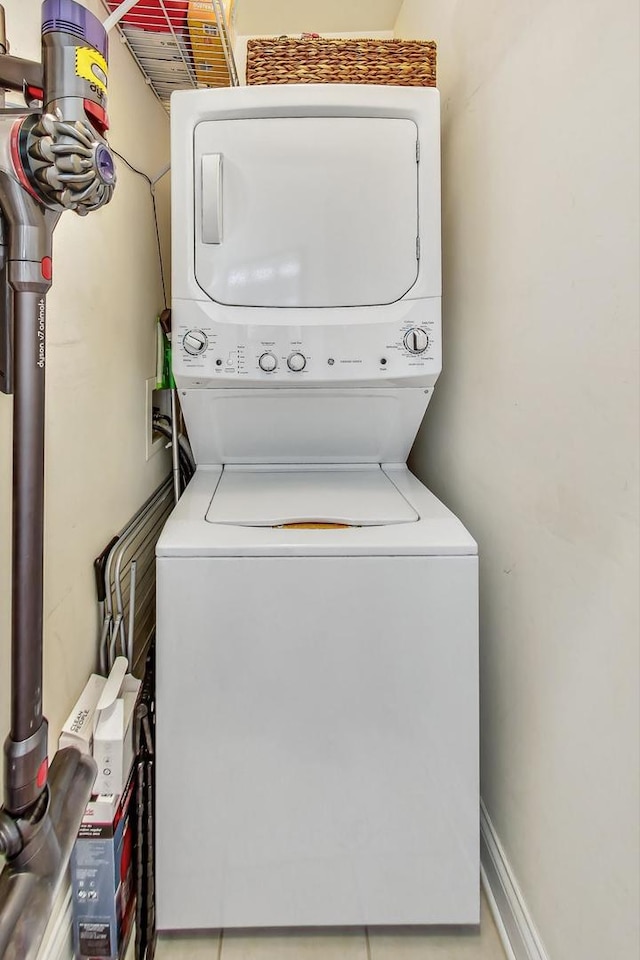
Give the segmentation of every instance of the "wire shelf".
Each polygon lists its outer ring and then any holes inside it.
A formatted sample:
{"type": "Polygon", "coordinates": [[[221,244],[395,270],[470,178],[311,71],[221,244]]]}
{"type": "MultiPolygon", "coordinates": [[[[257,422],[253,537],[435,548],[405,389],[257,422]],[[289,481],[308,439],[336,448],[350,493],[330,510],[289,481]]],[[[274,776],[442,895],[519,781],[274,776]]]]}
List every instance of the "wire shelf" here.
{"type": "Polygon", "coordinates": [[[101,0],[110,16],[104,22],[108,30],[115,26],[147,81],[164,107],[168,112],[171,93],[180,89],[238,86],[239,80],[230,37],[234,0],[138,0],[101,0]]]}

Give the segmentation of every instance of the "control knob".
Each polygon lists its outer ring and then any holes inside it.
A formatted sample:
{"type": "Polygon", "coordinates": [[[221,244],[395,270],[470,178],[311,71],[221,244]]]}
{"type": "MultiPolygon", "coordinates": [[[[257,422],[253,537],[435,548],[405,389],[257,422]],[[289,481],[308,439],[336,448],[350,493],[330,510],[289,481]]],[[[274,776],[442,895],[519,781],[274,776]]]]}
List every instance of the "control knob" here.
{"type": "Polygon", "coordinates": [[[262,371],[269,372],[273,372],[277,366],[277,360],[273,353],[267,352],[259,356],[258,364],[262,371]]]}
{"type": "Polygon", "coordinates": [[[196,329],[192,329],[186,333],[183,339],[183,345],[186,352],[192,356],[196,356],[204,353],[208,345],[208,341],[207,337],[203,331],[196,329]]]}
{"type": "Polygon", "coordinates": [[[404,341],[405,346],[408,351],[414,354],[419,354],[424,353],[429,345],[429,338],[427,332],[421,327],[412,328],[405,334],[404,341]]]}
{"type": "Polygon", "coordinates": [[[306,367],[306,357],[297,351],[289,356],[287,361],[289,369],[294,372],[300,372],[306,367]]]}

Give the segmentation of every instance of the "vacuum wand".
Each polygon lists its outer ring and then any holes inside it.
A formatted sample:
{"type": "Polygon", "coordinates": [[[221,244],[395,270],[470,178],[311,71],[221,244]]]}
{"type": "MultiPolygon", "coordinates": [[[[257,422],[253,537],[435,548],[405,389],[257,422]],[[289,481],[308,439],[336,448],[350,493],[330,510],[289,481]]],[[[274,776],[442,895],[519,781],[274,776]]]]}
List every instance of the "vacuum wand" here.
{"type": "Polygon", "coordinates": [[[45,320],[45,292],[20,292],[15,298],[14,308],[16,340],[15,351],[16,356],[13,427],[13,487],[22,491],[13,511],[14,577],[12,584],[13,635],[15,639],[12,651],[12,674],[11,739],[16,742],[27,741],[42,723],[42,664],[26,655],[29,648],[28,637],[42,634],[42,605],[29,603],[31,596],[42,594],[44,483],[44,422],[34,411],[41,408],[44,402],[45,375],[44,354],[45,320]],[[31,699],[32,691],[38,691],[41,695],[31,699]]]}
{"type": "Polygon", "coordinates": [[[42,637],[43,617],[42,603],[35,600],[43,594],[44,434],[44,418],[39,414],[44,407],[45,369],[44,359],[45,329],[45,291],[21,290],[14,295],[15,342],[13,440],[13,487],[14,491],[12,581],[12,671],[11,732],[5,744],[6,767],[6,805],[10,812],[20,812],[32,803],[47,781],[47,724],[42,715],[42,656],[33,656],[33,637],[42,637]]]}
{"type": "MultiPolygon", "coordinates": [[[[12,706],[11,733],[5,744],[5,812],[18,817],[37,802],[47,782],[47,729],[42,713],[43,544],[44,474],[44,391],[46,358],[45,297],[52,280],[52,234],[60,214],[68,208],[83,215],[109,201],[116,179],[112,157],[103,135],[108,125],[106,109],[107,41],[101,22],[74,0],[45,0],[42,9],[42,70],[29,70],[23,83],[25,100],[41,100],[43,112],[5,120],[0,127],[0,202],[5,228],[4,272],[12,290],[11,316],[4,319],[5,364],[14,390],[12,610],[12,706]],[[42,76],[42,89],[34,87],[28,78],[42,76]]],[[[0,84],[14,88],[21,63],[7,55],[0,57],[0,84]]]]}
{"type": "Polygon", "coordinates": [[[60,213],[42,207],[5,169],[0,168],[0,204],[8,237],[5,274],[12,295],[1,302],[10,304],[11,315],[5,319],[11,334],[4,337],[11,351],[7,364],[14,396],[13,425],[12,617],[11,730],[5,744],[5,813],[18,817],[36,803],[47,782],[47,725],[42,713],[43,548],[44,506],[44,420],[46,345],[46,295],[51,283],[51,257],[52,235],[60,213]]]}
{"type": "Polygon", "coordinates": [[[44,0],[42,7],[42,64],[11,57],[3,30],[4,12],[0,6],[0,90],[20,90],[27,104],[26,110],[0,108],[0,283],[0,389],[13,395],[12,652],[11,657],[11,728],[4,747],[5,769],[4,805],[0,811],[0,852],[8,861],[0,876],[0,956],[22,960],[35,954],[95,778],[95,762],[73,750],[58,752],[48,773],[46,720],[43,714],[43,577],[46,294],[52,283],[52,237],[59,217],[66,209],[84,215],[110,201],[115,183],[115,167],[106,141],[107,37],[100,20],[74,0],[44,0]]]}

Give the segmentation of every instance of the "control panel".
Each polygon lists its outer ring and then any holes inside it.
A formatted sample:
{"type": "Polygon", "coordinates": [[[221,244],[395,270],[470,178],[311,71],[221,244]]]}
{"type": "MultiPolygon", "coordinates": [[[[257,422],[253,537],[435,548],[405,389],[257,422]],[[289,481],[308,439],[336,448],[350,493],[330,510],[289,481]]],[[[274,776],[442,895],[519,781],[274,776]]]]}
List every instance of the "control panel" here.
{"type": "Polygon", "coordinates": [[[338,382],[393,380],[437,374],[440,367],[440,301],[435,299],[418,304],[398,321],[372,323],[291,325],[245,324],[215,321],[203,310],[190,305],[184,311],[174,308],[174,369],[181,379],[203,386],[230,385],[234,383],[334,383],[338,382]]]}

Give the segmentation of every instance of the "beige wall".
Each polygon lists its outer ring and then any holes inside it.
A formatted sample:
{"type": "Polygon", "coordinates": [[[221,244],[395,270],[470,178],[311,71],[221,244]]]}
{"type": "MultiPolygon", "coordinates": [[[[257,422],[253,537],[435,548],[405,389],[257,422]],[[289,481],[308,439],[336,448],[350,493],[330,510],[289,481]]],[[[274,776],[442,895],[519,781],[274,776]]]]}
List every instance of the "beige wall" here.
{"type": "Polygon", "coordinates": [[[467,523],[479,541],[481,558],[482,795],[552,960],[634,960],[638,955],[639,852],[638,471],[638,10],[636,0],[546,0],[533,4],[523,0],[405,0],[395,29],[398,36],[438,40],[443,136],[444,371],[413,453],[412,467],[467,523]]]}
{"type": "MultiPolygon", "coordinates": [[[[368,35],[370,31],[392,30],[396,17],[401,6],[402,0],[235,0],[235,16],[237,32],[243,35],[265,35],[287,33],[345,31],[362,31],[368,35]]],[[[231,0],[226,0],[226,7],[230,7],[231,0]]]]}
{"type": "MultiPolygon", "coordinates": [[[[326,37],[359,37],[364,36],[385,39],[393,38],[393,27],[403,0],[321,0],[239,0],[235,0],[232,16],[234,23],[234,53],[241,85],[245,83],[247,51],[247,41],[256,36],[288,34],[298,36],[303,32],[317,32],[326,37]]],[[[226,0],[226,4],[229,9],[231,0],[226,0]]]]}
{"type": "MultiPolygon", "coordinates": [[[[50,722],[52,743],[95,662],[97,618],[92,560],[168,471],[164,453],[145,461],[145,381],[155,370],[154,318],[163,304],[150,196],[146,183],[118,163],[118,187],[111,205],[84,219],[68,212],[62,217],[54,238],[54,284],[48,299],[45,613],[45,712],[50,722]]],[[[138,167],[153,175],[168,161],[168,119],[118,39],[112,33],[110,69],[110,143],[138,167]]],[[[0,740],[9,727],[11,435],[12,399],[0,394],[0,740]]],[[[9,38],[14,55],[39,59],[40,0],[4,0],[9,38]]],[[[168,177],[160,198],[162,226],[166,236],[168,225],[168,177]]],[[[85,3],[103,17],[103,7],[95,0],[85,3]]]]}

